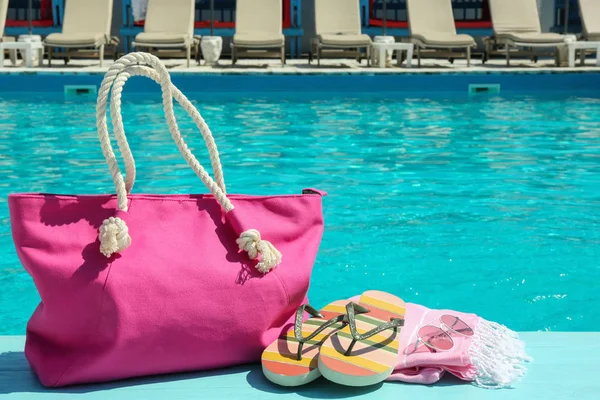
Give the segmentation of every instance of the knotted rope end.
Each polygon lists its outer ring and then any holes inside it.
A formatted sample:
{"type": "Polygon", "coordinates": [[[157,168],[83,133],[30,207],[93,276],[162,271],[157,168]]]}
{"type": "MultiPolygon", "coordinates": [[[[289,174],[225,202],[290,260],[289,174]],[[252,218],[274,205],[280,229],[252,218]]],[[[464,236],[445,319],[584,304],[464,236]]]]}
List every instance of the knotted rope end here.
{"type": "Polygon", "coordinates": [[[103,221],[100,227],[98,237],[100,241],[100,252],[108,258],[114,254],[122,251],[129,247],[131,243],[131,238],[128,233],[128,228],[125,222],[121,218],[115,217],[111,217],[103,221]]]}
{"type": "Polygon", "coordinates": [[[260,233],[253,228],[242,233],[236,241],[241,251],[246,251],[250,259],[255,260],[260,254],[260,261],[257,263],[256,268],[261,273],[266,274],[282,262],[282,255],[274,246],[271,242],[261,239],[260,233]]]}

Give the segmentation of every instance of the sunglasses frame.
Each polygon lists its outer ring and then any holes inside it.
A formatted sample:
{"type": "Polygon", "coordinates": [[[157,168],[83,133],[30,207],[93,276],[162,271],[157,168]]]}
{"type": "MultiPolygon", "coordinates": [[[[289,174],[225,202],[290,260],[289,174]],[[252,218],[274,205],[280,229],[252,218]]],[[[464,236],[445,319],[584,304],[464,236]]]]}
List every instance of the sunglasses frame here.
{"type": "Polygon", "coordinates": [[[417,341],[415,344],[415,349],[418,348],[419,343],[423,343],[427,347],[435,351],[449,351],[453,349],[455,344],[453,339],[448,331],[452,332],[465,337],[469,337],[473,335],[473,329],[468,324],[458,317],[453,315],[447,314],[443,314],[430,322],[422,325],[417,331],[417,341]],[[438,329],[446,336],[447,336],[451,343],[451,347],[448,349],[441,349],[424,340],[420,337],[419,332],[423,327],[430,327],[438,329]],[[459,321],[469,328],[472,333],[471,335],[467,335],[452,328],[443,322],[442,318],[446,316],[455,318],[457,322],[459,321]],[[430,323],[437,320],[440,324],[439,326],[433,325],[430,323]],[[447,329],[445,331],[444,327],[447,329]]]}

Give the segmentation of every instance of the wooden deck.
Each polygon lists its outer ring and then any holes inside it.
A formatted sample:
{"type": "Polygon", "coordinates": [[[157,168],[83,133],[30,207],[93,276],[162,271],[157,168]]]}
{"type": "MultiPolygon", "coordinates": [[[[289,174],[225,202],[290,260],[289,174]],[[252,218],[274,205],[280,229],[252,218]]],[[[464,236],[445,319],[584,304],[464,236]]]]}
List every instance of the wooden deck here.
{"type": "Polygon", "coordinates": [[[401,399],[444,400],[535,399],[556,400],[575,399],[579,400],[600,399],[600,377],[598,373],[600,354],[600,333],[536,333],[522,333],[530,354],[534,359],[525,378],[512,389],[496,390],[480,389],[448,376],[432,387],[395,383],[386,383],[367,388],[348,388],[334,385],[322,379],[304,387],[292,389],[279,388],[271,384],[263,377],[259,366],[254,365],[201,373],[180,374],[129,380],[112,383],[47,390],[40,385],[31,371],[23,354],[24,336],[0,336],[0,399],[73,399],[77,398],[109,400],[114,399],[231,399],[344,399],[349,398],[358,399],[397,400],[401,399]]]}

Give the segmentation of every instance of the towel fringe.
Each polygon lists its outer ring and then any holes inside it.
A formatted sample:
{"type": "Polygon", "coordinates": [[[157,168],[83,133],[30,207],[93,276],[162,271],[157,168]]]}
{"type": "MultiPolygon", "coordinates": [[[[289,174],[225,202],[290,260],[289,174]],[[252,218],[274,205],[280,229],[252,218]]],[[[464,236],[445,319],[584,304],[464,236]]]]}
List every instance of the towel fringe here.
{"type": "Polygon", "coordinates": [[[533,359],[526,354],[525,343],[519,337],[517,333],[500,324],[480,318],[474,330],[473,342],[469,350],[471,364],[477,369],[474,385],[485,388],[496,389],[509,387],[526,373],[527,369],[524,364],[533,359]]]}

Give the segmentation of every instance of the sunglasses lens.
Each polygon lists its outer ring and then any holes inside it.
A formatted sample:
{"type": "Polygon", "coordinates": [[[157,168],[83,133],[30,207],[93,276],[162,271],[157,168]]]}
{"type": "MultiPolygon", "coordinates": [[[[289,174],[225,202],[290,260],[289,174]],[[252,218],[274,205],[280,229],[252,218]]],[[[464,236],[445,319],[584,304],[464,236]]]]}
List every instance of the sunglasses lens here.
{"type": "Polygon", "coordinates": [[[445,332],[440,328],[433,326],[426,325],[420,328],[418,332],[418,336],[425,344],[434,349],[443,351],[450,350],[453,346],[453,341],[451,337],[445,332]]]}
{"type": "Polygon", "coordinates": [[[440,319],[445,326],[449,329],[455,332],[465,336],[472,336],[474,333],[471,327],[470,327],[463,321],[459,318],[455,316],[449,315],[443,315],[440,319]]]}

